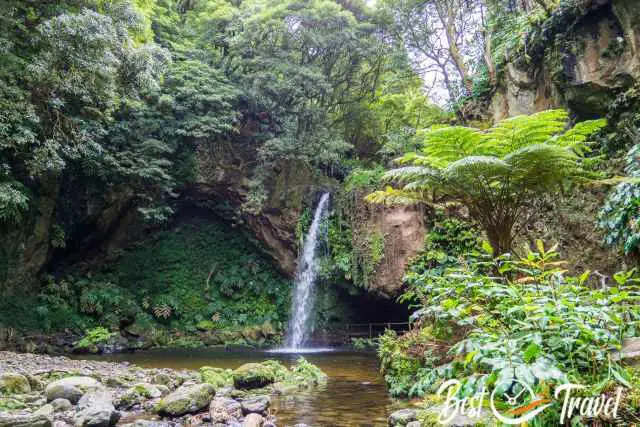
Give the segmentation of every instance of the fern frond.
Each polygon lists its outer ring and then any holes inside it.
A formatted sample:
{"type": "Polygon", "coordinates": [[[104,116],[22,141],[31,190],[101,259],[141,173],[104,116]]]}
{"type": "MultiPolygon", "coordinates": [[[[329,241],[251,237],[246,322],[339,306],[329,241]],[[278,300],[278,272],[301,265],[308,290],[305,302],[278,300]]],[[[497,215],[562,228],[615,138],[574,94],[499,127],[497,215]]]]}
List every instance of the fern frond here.
{"type": "Polygon", "coordinates": [[[503,160],[492,156],[469,156],[450,164],[443,172],[444,179],[457,181],[466,180],[474,180],[482,177],[492,179],[509,175],[511,170],[510,165],[503,160]]]}
{"type": "Polygon", "coordinates": [[[586,148],[588,138],[607,125],[607,119],[599,119],[597,120],[590,120],[578,123],[572,128],[563,134],[555,137],[549,142],[561,146],[570,147],[581,152],[586,148]]]}
{"type": "Polygon", "coordinates": [[[431,164],[437,167],[442,167],[449,163],[470,155],[477,154],[477,150],[481,140],[481,135],[478,129],[459,126],[451,126],[443,128],[433,128],[421,131],[419,135],[423,136],[423,152],[427,158],[431,160],[431,164]]]}
{"type": "Polygon", "coordinates": [[[480,148],[485,154],[488,153],[498,156],[503,156],[524,146],[544,143],[555,135],[559,134],[565,129],[568,117],[568,113],[564,110],[547,110],[528,116],[524,115],[518,116],[503,120],[492,127],[482,136],[482,140],[480,148]]]}
{"type": "Polygon", "coordinates": [[[421,203],[425,201],[424,193],[420,192],[413,192],[404,190],[395,189],[391,187],[388,187],[384,190],[376,191],[366,196],[365,199],[368,203],[384,205],[411,205],[421,203]]]}
{"type": "Polygon", "coordinates": [[[421,166],[408,166],[390,170],[385,173],[382,178],[383,182],[388,182],[403,183],[416,180],[438,179],[439,173],[437,170],[429,167],[421,166]]]}
{"type": "Polygon", "coordinates": [[[530,189],[548,189],[558,185],[568,178],[577,178],[582,172],[578,160],[578,156],[568,148],[550,144],[537,144],[530,146],[524,147],[512,153],[505,157],[505,162],[511,166],[513,171],[511,179],[516,183],[530,189]]]}

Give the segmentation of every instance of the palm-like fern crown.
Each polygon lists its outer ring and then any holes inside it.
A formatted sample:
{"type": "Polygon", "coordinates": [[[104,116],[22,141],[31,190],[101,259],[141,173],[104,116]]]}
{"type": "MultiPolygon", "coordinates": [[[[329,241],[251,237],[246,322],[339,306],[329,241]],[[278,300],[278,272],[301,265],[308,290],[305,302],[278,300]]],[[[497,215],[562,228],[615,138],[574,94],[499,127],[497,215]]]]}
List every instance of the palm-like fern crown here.
{"type": "Polygon", "coordinates": [[[387,172],[383,178],[386,182],[399,184],[401,188],[375,192],[368,196],[369,202],[390,204],[414,202],[425,199],[424,192],[438,190],[463,202],[471,203],[475,199],[499,198],[511,200],[550,190],[570,179],[579,179],[585,176],[581,164],[581,157],[588,149],[588,137],[607,124],[604,119],[581,122],[568,130],[568,113],[563,110],[548,110],[527,116],[518,116],[501,121],[486,131],[461,126],[437,127],[421,131],[423,146],[419,153],[409,153],[398,159],[398,163],[405,166],[387,172]]]}

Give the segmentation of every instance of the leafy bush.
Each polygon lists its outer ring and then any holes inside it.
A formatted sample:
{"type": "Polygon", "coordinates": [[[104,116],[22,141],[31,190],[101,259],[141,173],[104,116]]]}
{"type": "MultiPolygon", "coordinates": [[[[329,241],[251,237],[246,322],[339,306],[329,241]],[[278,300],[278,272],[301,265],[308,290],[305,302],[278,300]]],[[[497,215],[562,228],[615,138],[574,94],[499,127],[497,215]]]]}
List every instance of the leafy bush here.
{"type": "Polygon", "coordinates": [[[353,347],[358,350],[374,349],[378,347],[378,342],[377,338],[363,338],[355,337],[351,339],[351,343],[353,347]]]}
{"type": "MultiPolygon", "coordinates": [[[[621,247],[626,255],[637,251],[640,244],[640,184],[627,182],[622,182],[611,192],[598,216],[598,226],[606,232],[605,243],[609,245],[621,247]]],[[[640,145],[636,145],[627,153],[625,171],[631,177],[640,179],[640,145]]]]}
{"type": "Polygon", "coordinates": [[[196,218],[173,229],[159,232],[122,253],[119,259],[104,265],[97,271],[79,278],[72,275],[56,280],[49,278],[37,298],[33,298],[24,304],[7,301],[13,308],[0,304],[0,321],[7,325],[29,329],[65,329],[84,330],[97,327],[116,328],[122,319],[135,319],[135,328],[157,345],[197,346],[197,334],[226,330],[236,331],[251,325],[265,330],[264,334],[275,338],[286,322],[289,308],[290,288],[287,282],[247,239],[224,224],[196,218]]]}
{"type": "Polygon", "coordinates": [[[327,376],[321,369],[307,361],[304,357],[299,357],[296,362],[291,368],[291,370],[295,376],[299,376],[303,378],[308,382],[319,382],[325,380],[327,376]]]}
{"type": "Polygon", "coordinates": [[[103,327],[97,327],[87,331],[84,337],[76,343],[76,348],[81,349],[85,349],[93,347],[99,344],[102,344],[107,342],[117,335],[116,334],[103,327]]]}
{"type": "Polygon", "coordinates": [[[451,326],[464,336],[451,346],[447,354],[422,353],[417,367],[410,355],[416,353],[414,344],[406,337],[397,338],[389,332],[381,338],[380,357],[392,391],[418,395],[433,393],[444,380],[454,378],[463,381],[462,394],[471,395],[483,386],[508,385],[515,378],[541,393],[558,383],[569,381],[584,384],[593,384],[594,391],[599,393],[617,383],[630,388],[630,373],[610,357],[611,349],[620,348],[623,338],[640,334],[640,282],[630,273],[616,275],[616,286],[603,288],[599,282],[591,284],[589,271],[577,277],[567,275],[555,249],[546,249],[539,240],[535,249],[519,260],[507,254],[496,258],[485,251],[476,253],[473,258],[446,269],[407,273],[410,289],[405,297],[419,301],[421,307],[411,318],[419,328],[430,328],[432,336],[434,330],[451,326]]]}

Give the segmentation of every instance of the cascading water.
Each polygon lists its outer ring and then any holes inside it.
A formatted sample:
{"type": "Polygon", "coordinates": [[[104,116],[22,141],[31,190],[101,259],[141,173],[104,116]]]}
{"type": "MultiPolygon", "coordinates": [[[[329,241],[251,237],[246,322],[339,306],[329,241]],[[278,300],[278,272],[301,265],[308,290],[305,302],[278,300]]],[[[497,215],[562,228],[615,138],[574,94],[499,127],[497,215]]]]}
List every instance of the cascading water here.
{"type": "Polygon", "coordinates": [[[319,241],[319,235],[325,215],[328,209],[330,193],[323,193],[315,211],[313,220],[305,239],[302,252],[299,258],[295,278],[295,284],[292,305],[292,312],[287,335],[286,344],[289,350],[299,349],[308,337],[311,326],[311,316],[313,312],[315,295],[315,282],[318,268],[316,254],[319,241]]]}

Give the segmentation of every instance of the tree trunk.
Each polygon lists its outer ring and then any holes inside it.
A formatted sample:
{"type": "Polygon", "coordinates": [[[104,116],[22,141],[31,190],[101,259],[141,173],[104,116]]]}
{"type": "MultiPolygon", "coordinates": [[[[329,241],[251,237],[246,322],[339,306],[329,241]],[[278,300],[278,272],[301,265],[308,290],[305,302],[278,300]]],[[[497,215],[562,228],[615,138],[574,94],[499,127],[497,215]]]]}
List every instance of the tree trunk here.
{"type": "Polygon", "coordinates": [[[441,0],[436,2],[436,7],[439,17],[445,28],[445,33],[451,58],[456,68],[460,75],[467,93],[470,94],[472,90],[473,83],[470,77],[469,70],[465,63],[457,42],[457,33],[455,23],[459,8],[454,5],[448,5],[443,1],[441,0]]]}
{"type": "Polygon", "coordinates": [[[496,257],[506,253],[511,252],[512,248],[513,238],[512,234],[513,230],[513,222],[509,221],[497,221],[490,224],[482,224],[487,236],[489,243],[493,249],[493,256],[496,257]]]}
{"type": "Polygon", "coordinates": [[[492,33],[485,28],[484,33],[484,39],[485,43],[484,48],[484,59],[487,66],[489,77],[490,83],[494,88],[497,82],[495,65],[493,59],[491,51],[492,47],[492,33]]]}

